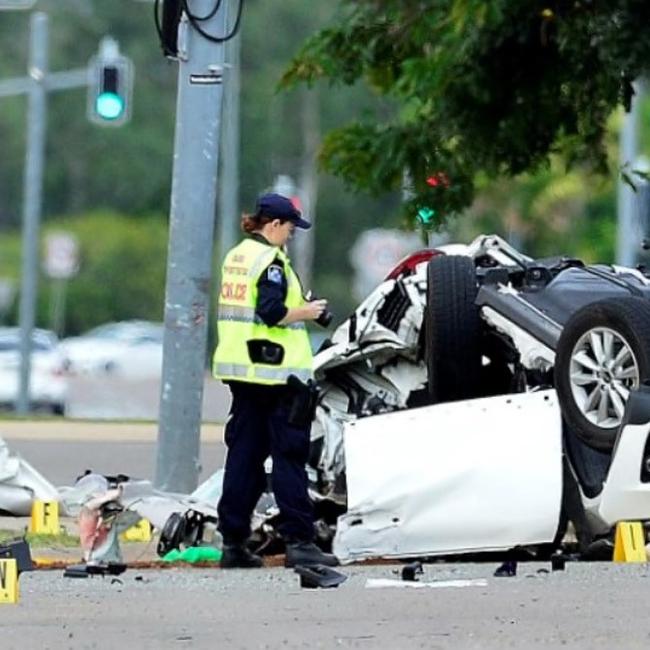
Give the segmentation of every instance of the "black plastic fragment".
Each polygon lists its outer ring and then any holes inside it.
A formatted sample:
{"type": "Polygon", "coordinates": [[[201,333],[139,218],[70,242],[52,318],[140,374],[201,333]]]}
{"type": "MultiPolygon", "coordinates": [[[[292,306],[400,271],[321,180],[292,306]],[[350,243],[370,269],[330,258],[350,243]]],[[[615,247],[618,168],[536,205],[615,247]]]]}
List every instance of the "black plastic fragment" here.
{"type": "Polygon", "coordinates": [[[16,559],[17,571],[19,575],[24,572],[30,571],[34,570],[29,544],[24,537],[5,541],[0,544],[0,559],[16,559]]]}
{"type": "Polygon", "coordinates": [[[415,561],[406,565],[402,568],[401,577],[403,581],[418,581],[417,575],[423,575],[423,570],[422,563],[418,561],[415,561]]]}
{"type": "Polygon", "coordinates": [[[67,566],[64,572],[64,577],[73,578],[85,578],[97,575],[104,576],[108,575],[113,576],[119,575],[126,571],[127,565],[123,563],[110,562],[107,564],[79,564],[67,566]]]}
{"type": "Polygon", "coordinates": [[[552,571],[561,571],[565,570],[566,561],[566,557],[562,555],[553,555],[551,558],[551,565],[552,571]]]}
{"type": "Polygon", "coordinates": [[[494,575],[496,577],[512,577],[516,576],[517,570],[517,562],[509,560],[505,562],[495,570],[494,575]]]}
{"type": "Polygon", "coordinates": [[[347,580],[347,576],[336,571],[330,567],[321,564],[307,566],[299,565],[294,568],[295,572],[300,575],[300,586],[307,589],[324,588],[335,588],[347,580]]]}
{"type": "Polygon", "coordinates": [[[74,565],[70,565],[65,568],[63,576],[67,578],[88,578],[87,568],[85,564],[78,564],[74,565]]]}

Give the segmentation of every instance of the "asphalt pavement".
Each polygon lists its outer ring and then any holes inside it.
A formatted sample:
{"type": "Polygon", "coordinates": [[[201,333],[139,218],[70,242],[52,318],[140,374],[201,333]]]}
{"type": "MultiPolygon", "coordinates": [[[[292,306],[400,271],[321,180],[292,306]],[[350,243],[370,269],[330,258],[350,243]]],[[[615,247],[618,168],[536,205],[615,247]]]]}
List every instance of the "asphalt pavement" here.
{"type": "Polygon", "coordinates": [[[60,571],[41,571],[22,575],[20,600],[18,605],[0,605],[2,650],[22,650],[39,647],[54,650],[92,648],[100,649],[235,648],[412,648],[475,649],[504,648],[647,649],[650,639],[647,611],[650,574],[647,565],[629,565],[569,563],[563,572],[550,572],[549,564],[520,564],[516,578],[493,578],[495,564],[425,565],[424,582],[484,580],[484,586],[367,589],[368,578],[385,578],[399,581],[399,565],[342,567],[349,580],[337,589],[301,590],[296,574],[287,569],[236,570],[176,569],[149,571],[128,571],[118,579],[100,578],[77,580],[63,578],[60,571]]]}
{"type": "MultiPolygon", "coordinates": [[[[55,421],[8,421],[0,421],[0,437],[6,441],[11,451],[19,454],[56,486],[72,485],[78,476],[88,469],[107,475],[125,474],[134,478],[153,479],[155,471],[157,436],[157,427],[156,423],[118,422],[75,422],[63,420],[55,421]]],[[[202,428],[200,455],[201,470],[199,480],[204,480],[222,466],[225,450],[222,440],[222,426],[205,424],[202,428]]]]}

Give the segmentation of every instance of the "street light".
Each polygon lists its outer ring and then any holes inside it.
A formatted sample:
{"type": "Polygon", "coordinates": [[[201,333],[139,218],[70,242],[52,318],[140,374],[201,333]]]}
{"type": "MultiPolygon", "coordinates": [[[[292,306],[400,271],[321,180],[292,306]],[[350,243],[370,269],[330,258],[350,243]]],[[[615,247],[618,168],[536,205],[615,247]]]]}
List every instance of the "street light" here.
{"type": "Polygon", "coordinates": [[[130,120],[130,109],[133,79],[133,66],[131,60],[120,54],[117,42],[109,36],[101,40],[99,54],[92,58],[89,65],[89,72],[91,76],[89,85],[87,114],[90,121],[103,126],[119,126],[130,120]]]}

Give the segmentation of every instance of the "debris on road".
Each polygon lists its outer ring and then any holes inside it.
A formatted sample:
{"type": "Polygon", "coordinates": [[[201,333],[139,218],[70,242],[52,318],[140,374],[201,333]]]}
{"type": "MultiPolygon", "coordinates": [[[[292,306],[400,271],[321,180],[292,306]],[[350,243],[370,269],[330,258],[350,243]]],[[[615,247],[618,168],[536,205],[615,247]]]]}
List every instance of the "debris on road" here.
{"type": "Polygon", "coordinates": [[[395,580],[396,579],[372,578],[366,579],[365,588],[369,589],[382,588],[454,588],[477,587],[486,587],[489,583],[484,579],[473,579],[447,580],[427,582],[395,580]]]}
{"type": "Polygon", "coordinates": [[[0,544],[0,559],[16,559],[18,575],[25,572],[34,570],[34,564],[32,560],[30,547],[24,537],[5,541],[0,544]]]}
{"type": "Polygon", "coordinates": [[[326,588],[336,588],[341,584],[347,580],[347,576],[331,568],[324,565],[298,565],[293,569],[300,577],[300,586],[307,589],[326,588]]]}
{"type": "Polygon", "coordinates": [[[415,561],[404,566],[402,570],[401,575],[402,580],[407,581],[418,581],[418,575],[423,575],[423,567],[421,561],[415,561]]]}
{"type": "Polygon", "coordinates": [[[512,577],[516,576],[517,572],[517,561],[506,561],[496,569],[494,573],[494,577],[512,577]]]}
{"type": "Polygon", "coordinates": [[[59,501],[59,493],[56,487],[26,461],[19,456],[12,454],[4,440],[0,436],[0,512],[5,512],[15,516],[27,516],[31,514],[33,500],[54,501],[59,501]]]}

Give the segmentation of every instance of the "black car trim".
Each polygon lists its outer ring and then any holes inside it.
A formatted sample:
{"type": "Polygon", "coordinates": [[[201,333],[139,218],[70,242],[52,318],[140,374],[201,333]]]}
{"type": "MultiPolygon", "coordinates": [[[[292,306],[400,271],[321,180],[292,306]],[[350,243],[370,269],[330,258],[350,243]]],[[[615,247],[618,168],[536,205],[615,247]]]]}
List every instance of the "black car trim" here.
{"type": "Polygon", "coordinates": [[[479,308],[486,306],[491,308],[520,328],[551,349],[555,351],[562,329],[559,324],[554,321],[545,314],[517,295],[510,293],[503,293],[493,285],[485,285],[480,288],[477,296],[476,303],[479,308]]]}
{"type": "Polygon", "coordinates": [[[585,267],[582,269],[586,272],[601,278],[607,281],[617,285],[629,291],[633,295],[639,297],[646,297],[643,291],[621,277],[617,277],[613,273],[609,273],[593,267],[585,267]]]}

